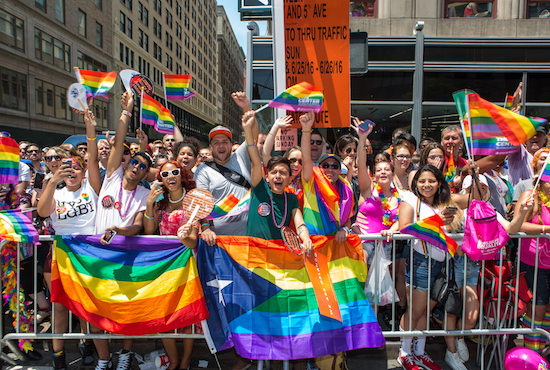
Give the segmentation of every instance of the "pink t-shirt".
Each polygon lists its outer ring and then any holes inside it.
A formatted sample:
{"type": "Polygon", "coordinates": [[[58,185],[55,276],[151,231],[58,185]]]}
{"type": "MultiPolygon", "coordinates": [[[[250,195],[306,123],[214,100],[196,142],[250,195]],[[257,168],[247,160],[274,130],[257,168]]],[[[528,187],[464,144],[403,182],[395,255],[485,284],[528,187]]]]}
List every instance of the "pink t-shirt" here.
{"type": "MultiPolygon", "coordinates": [[[[535,266],[535,261],[537,242],[537,238],[526,238],[521,240],[521,254],[520,258],[521,262],[525,263],[531,266],[535,266]]],[[[550,269],[550,241],[545,238],[539,238],[539,260],[538,267],[544,269],[550,269]]],[[[543,205],[542,208],[541,215],[542,221],[544,225],[550,225],[550,212],[547,207],[543,205]]],[[[529,221],[532,223],[539,224],[538,219],[538,215],[535,215],[532,220],[529,221]]]]}

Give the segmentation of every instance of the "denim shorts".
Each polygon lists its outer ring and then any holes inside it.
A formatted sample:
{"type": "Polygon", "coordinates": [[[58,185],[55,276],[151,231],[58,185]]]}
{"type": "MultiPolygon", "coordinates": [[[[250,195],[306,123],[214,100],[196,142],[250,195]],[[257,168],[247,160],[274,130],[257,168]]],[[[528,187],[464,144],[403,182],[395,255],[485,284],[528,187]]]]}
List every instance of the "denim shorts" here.
{"type": "MultiPolygon", "coordinates": [[[[466,279],[466,286],[477,286],[478,284],[480,267],[479,262],[475,262],[468,258],[467,260],[466,279]]],[[[464,278],[464,266],[466,258],[465,256],[458,256],[457,254],[454,258],[455,260],[454,264],[455,276],[455,280],[458,287],[460,288],[463,286],[464,278]]]]}
{"type": "MultiPolygon", "coordinates": [[[[428,265],[430,260],[427,256],[416,251],[413,251],[413,281],[412,288],[419,291],[428,292],[428,265]]],[[[445,261],[440,262],[433,259],[431,259],[431,272],[430,281],[431,279],[430,287],[432,286],[437,276],[445,266],[445,261]]],[[[407,286],[410,286],[410,257],[406,259],[405,279],[407,286]]]]}
{"type": "MultiPolygon", "coordinates": [[[[538,305],[548,305],[550,298],[550,269],[545,269],[539,268],[537,278],[537,288],[535,304],[538,305]]],[[[533,287],[535,267],[521,262],[520,267],[521,272],[525,272],[525,278],[529,289],[532,293],[535,287],[533,287]]]]}
{"type": "MultiPolygon", "coordinates": [[[[363,249],[367,254],[368,252],[368,259],[367,264],[370,265],[373,263],[373,260],[375,252],[375,245],[376,245],[374,241],[363,241],[362,246],[363,244],[363,249]]],[[[385,255],[386,259],[392,261],[392,248],[393,244],[391,242],[389,243],[383,243],[385,255]]]]}

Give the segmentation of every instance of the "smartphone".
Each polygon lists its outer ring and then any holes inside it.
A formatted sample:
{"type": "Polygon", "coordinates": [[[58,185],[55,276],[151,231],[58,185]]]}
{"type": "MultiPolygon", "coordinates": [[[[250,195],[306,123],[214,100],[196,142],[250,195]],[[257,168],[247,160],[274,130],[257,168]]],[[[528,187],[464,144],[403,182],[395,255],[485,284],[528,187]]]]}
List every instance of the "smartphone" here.
{"type": "MultiPolygon", "coordinates": [[[[163,193],[159,194],[159,195],[155,201],[156,202],[158,203],[159,202],[164,199],[164,193],[163,193]]],[[[164,191],[164,187],[165,186],[161,185],[159,186],[159,190],[164,191]]]]}
{"type": "Polygon", "coordinates": [[[43,181],[45,176],[43,173],[37,172],[35,175],[33,188],[41,190],[43,187],[43,181]]]}
{"type": "Polygon", "coordinates": [[[115,230],[109,230],[111,231],[107,231],[104,236],[104,239],[107,244],[110,244],[112,240],[117,233],[115,230]]]}
{"type": "Polygon", "coordinates": [[[447,206],[442,212],[445,215],[449,215],[454,214],[458,212],[458,208],[456,207],[447,206]]]}
{"type": "Polygon", "coordinates": [[[367,131],[370,127],[374,127],[375,125],[375,123],[370,120],[366,119],[368,120],[366,120],[358,126],[359,130],[363,131],[363,132],[367,131]]]}
{"type": "Polygon", "coordinates": [[[62,160],[62,165],[65,166],[69,166],[69,168],[72,168],[72,159],[68,158],[62,160]]]}

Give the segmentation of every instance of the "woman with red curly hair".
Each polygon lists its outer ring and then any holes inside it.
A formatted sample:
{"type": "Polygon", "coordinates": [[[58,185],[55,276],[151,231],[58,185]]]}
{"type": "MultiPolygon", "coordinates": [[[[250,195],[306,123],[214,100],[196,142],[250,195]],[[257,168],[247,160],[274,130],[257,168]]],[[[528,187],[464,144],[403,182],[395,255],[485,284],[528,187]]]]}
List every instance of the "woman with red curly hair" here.
{"type": "MultiPolygon", "coordinates": [[[[158,181],[151,189],[147,202],[147,206],[144,217],[144,230],[146,234],[155,234],[158,228],[160,235],[177,235],[182,243],[189,248],[196,248],[198,236],[198,223],[189,223],[189,216],[182,207],[182,202],[187,192],[197,187],[191,173],[185,169],[179,162],[169,161],[162,165],[156,175],[158,181]]],[[[180,363],[175,339],[162,339],[164,345],[170,361],[169,370],[176,369],[179,363],[179,369],[189,369],[194,339],[183,339],[184,350],[183,357],[180,363]]],[[[182,330],[186,333],[191,333],[191,325],[182,330]]]]}

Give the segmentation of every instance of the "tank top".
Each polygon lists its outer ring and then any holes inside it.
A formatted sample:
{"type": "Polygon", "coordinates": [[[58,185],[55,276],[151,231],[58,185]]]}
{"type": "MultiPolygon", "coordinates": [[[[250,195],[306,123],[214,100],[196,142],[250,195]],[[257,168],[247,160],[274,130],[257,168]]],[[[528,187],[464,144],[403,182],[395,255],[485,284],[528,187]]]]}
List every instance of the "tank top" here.
{"type": "MultiPolygon", "coordinates": [[[[535,266],[535,262],[537,242],[537,238],[524,238],[521,242],[521,256],[520,258],[521,262],[525,263],[531,266],[535,266]]],[[[545,238],[539,238],[539,262],[538,267],[544,269],[550,269],[550,241],[545,238]]],[[[542,205],[541,215],[542,221],[544,225],[550,225],[550,212],[546,206],[542,205]]],[[[535,215],[530,221],[531,223],[538,224],[538,215],[535,215]]]]}
{"type": "MultiPolygon", "coordinates": [[[[375,233],[379,233],[380,231],[390,229],[391,225],[384,225],[383,222],[384,211],[381,206],[381,203],[376,196],[376,199],[371,191],[371,196],[364,201],[359,207],[356,220],[356,224],[359,227],[361,234],[375,233]]],[[[398,210],[398,206],[390,210],[390,218],[395,219],[398,210]]]]}
{"type": "Polygon", "coordinates": [[[188,217],[185,211],[181,208],[170,213],[168,213],[164,210],[160,211],[159,231],[161,235],[177,235],[177,232],[180,226],[185,225],[188,221],[188,217]]]}

